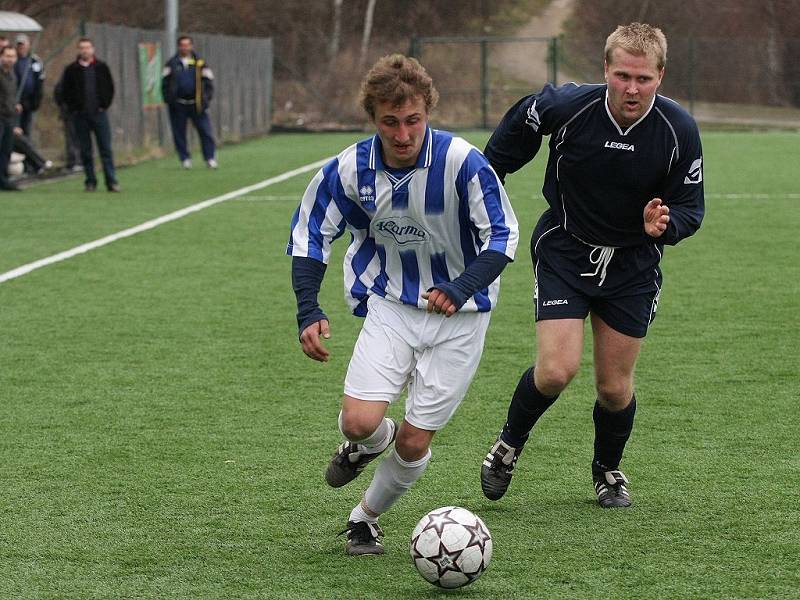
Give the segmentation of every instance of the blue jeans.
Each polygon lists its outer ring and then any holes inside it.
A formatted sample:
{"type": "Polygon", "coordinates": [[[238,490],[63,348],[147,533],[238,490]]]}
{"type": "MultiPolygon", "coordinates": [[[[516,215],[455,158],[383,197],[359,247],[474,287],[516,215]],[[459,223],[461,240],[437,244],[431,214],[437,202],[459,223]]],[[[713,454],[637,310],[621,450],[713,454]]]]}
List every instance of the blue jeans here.
{"type": "Polygon", "coordinates": [[[85,170],[85,185],[97,186],[97,179],[95,173],[91,133],[94,133],[103,167],[106,186],[110,187],[117,183],[113,161],[113,157],[111,141],[111,129],[107,113],[103,110],[95,113],[75,113],[73,117],[80,148],[81,160],[85,170]]]}
{"type": "Polygon", "coordinates": [[[192,121],[200,137],[203,156],[206,161],[215,158],[215,142],[209,116],[207,111],[197,112],[195,106],[178,103],[169,104],[169,115],[175,146],[181,161],[190,158],[186,137],[187,121],[192,121]]]}

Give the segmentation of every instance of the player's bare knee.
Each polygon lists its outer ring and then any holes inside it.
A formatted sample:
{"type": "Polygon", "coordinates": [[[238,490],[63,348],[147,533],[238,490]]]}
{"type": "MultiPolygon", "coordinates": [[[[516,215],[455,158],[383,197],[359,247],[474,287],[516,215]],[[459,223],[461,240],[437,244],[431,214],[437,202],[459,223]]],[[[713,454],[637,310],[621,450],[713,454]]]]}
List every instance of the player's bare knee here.
{"type": "Polygon", "coordinates": [[[395,441],[395,450],[402,459],[406,461],[413,461],[418,460],[426,454],[430,446],[432,436],[430,432],[417,429],[412,429],[402,426],[395,441]]]}
{"type": "Polygon", "coordinates": [[[600,405],[612,412],[623,410],[629,404],[633,394],[633,387],[630,381],[624,379],[616,381],[602,381],[596,383],[597,398],[600,405]]]}
{"type": "Polygon", "coordinates": [[[354,441],[359,441],[367,438],[373,433],[381,423],[382,417],[374,418],[370,415],[364,415],[354,411],[340,412],[339,422],[340,431],[347,440],[354,441]]]}
{"type": "Polygon", "coordinates": [[[577,367],[551,362],[546,362],[542,364],[537,363],[535,369],[535,384],[538,390],[547,396],[553,396],[560,393],[564,390],[574,377],[577,371],[577,367]]]}

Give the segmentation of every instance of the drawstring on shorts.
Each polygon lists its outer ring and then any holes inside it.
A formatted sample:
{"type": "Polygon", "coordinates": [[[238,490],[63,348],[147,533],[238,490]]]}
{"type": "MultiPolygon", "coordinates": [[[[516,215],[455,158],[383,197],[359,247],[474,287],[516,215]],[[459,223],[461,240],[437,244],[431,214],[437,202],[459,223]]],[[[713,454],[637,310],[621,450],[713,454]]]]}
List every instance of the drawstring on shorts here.
{"type": "Polygon", "coordinates": [[[581,277],[593,277],[599,274],[600,278],[598,286],[602,286],[606,277],[607,272],[607,268],[614,255],[616,248],[608,246],[599,246],[591,245],[592,249],[589,254],[589,260],[591,264],[596,265],[594,272],[581,273],[581,277]]]}

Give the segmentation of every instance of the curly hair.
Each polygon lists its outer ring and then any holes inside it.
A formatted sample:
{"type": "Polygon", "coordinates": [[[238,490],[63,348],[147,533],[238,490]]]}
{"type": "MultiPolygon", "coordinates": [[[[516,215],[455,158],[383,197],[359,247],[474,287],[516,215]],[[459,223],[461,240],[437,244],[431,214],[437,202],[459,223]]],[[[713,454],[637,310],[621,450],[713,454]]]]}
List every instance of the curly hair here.
{"type": "Polygon", "coordinates": [[[362,82],[359,99],[359,103],[369,116],[374,119],[376,106],[381,103],[388,102],[395,107],[403,105],[407,100],[419,96],[423,98],[427,112],[430,113],[438,103],[439,95],[433,84],[432,78],[417,60],[400,54],[392,54],[381,58],[372,67],[362,82]]]}

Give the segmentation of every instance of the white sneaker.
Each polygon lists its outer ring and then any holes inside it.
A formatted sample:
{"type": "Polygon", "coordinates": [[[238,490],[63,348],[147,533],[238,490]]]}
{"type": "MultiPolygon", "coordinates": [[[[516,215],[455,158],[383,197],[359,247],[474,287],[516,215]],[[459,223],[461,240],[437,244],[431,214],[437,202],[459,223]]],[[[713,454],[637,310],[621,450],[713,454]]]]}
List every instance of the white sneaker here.
{"type": "Polygon", "coordinates": [[[181,164],[183,169],[191,169],[192,167],[192,163],[191,159],[184,159],[181,164]]]}
{"type": "Polygon", "coordinates": [[[212,158],[207,161],[207,164],[209,168],[213,169],[217,169],[219,165],[218,164],[216,160],[212,158]]]}

